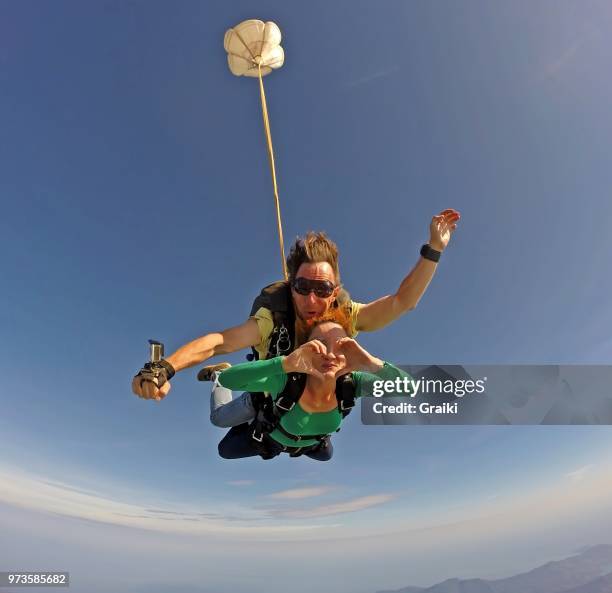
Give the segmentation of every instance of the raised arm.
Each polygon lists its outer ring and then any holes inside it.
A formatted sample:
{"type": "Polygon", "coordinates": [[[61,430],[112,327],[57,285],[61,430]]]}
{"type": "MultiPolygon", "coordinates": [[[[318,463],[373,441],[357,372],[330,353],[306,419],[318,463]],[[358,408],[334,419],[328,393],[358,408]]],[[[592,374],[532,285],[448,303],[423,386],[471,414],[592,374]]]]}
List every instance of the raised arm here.
{"type": "MultiPolygon", "coordinates": [[[[421,256],[413,269],[404,279],[395,294],[384,296],[361,307],[357,315],[356,330],[361,331],[372,331],[380,329],[391,323],[408,311],[414,309],[424,294],[436,271],[437,263],[421,256]]],[[[430,227],[430,238],[428,243],[431,248],[440,252],[444,251],[461,215],[453,209],[448,209],[433,217],[430,227]]]]}

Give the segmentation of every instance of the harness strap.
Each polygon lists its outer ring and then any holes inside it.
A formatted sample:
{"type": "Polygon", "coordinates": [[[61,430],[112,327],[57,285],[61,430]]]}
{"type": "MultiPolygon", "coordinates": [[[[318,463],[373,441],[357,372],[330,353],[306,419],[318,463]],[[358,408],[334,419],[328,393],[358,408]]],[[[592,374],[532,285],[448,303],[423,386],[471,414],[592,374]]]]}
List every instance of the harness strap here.
{"type": "Polygon", "coordinates": [[[320,441],[325,440],[323,439],[329,435],[327,433],[315,435],[297,435],[290,433],[283,428],[281,423],[279,422],[275,429],[294,441],[299,442],[305,440],[316,440],[320,441]]]}
{"type": "MultiPolygon", "coordinates": [[[[289,373],[285,387],[274,401],[271,396],[259,394],[252,400],[257,413],[251,424],[251,435],[262,458],[266,453],[266,443],[272,443],[295,456],[301,455],[300,450],[318,446],[329,434],[311,435],[295,435],[285,430],[281,424],[281,418],[287,413],[292,410],[302,395],[306,384],[307,375],[302,373],[289,373]],[[311,439],[319,441],[318,444],[305,447],[287,447],[271,438],[270,433],[276,429],[297,443],[303,440],[311,439]]],[[[339,411],[344,419],[351,411],[355,404],[355,395],[356,385],[351,373],[339,377],[336,383],[336,397],[339,411]]]]}
{"type": "Polygon", "coordinates": [[[338,407],[343,419],[349,414],[356,403],[355,396],[356,386],[352,374],[349,373],[339,377],[336,383],[336,396],[338,403],[338,407]]]}
{"type": "Polygon", "coordinates": [[[312,445],[293,447],[284,445],[272,439],[269,435],[264,433],[261,441],[256,441],[254,444],[256,450],[263,459],[270,459],[274,457],[278,454],[274,449],[280,449],[280,451],[289,453],[290,457],[297,457],[320,446],[320,443],[312,445]]]}

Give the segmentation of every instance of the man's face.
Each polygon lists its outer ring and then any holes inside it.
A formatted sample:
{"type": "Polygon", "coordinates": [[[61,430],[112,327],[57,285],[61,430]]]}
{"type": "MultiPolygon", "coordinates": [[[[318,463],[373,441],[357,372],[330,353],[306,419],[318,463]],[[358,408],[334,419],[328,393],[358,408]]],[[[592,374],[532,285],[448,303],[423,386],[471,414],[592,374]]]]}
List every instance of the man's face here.
{"type": "Polygon", "coordinates": [[[330,283],[334,288],[330,296],[325,298],[316,295],[314,290],[311,290],[305,295],[297,293],[293,285],[291,290],[297,316],[305,321],[323,315],[335,300],[339,289],[336,285],[336,279],[331,265],[325,261],[320,263],[305,263],[300,266],[296,274],[296,281],[301,278],[309,281],[313,281],[312,285],[316,284],[317,281],[323,283],[330,283]]]}

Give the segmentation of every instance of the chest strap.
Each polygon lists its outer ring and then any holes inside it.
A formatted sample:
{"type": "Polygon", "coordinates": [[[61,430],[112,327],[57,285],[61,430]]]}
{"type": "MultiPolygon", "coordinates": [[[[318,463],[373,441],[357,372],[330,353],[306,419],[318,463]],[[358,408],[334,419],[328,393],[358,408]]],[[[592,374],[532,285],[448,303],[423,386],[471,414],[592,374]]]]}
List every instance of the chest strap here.
{"type": "MultiPolygon", "coordinates": [[[[253,439],[262,444],[264,434],[269,434],[276,429],[289,438],[298,442],[307,439],[321,440],[328,434],[320,435],[295,435],[285,430],[281,425],[280,420],[287,413],[293,409],[303,394],[306,385],[307,375],[303,373],[289,373],[285,387],[275,400],[271,396],[254,398],[253,402],[256,410],[256,416],[251,425],[251,434],[253,439]]],[[[336,396],[338,409],[343,419],[347,416],[355,405],[355,394],[356,388],[353,376],[349,373],[338,378],[336,382],[336,396]]]]}

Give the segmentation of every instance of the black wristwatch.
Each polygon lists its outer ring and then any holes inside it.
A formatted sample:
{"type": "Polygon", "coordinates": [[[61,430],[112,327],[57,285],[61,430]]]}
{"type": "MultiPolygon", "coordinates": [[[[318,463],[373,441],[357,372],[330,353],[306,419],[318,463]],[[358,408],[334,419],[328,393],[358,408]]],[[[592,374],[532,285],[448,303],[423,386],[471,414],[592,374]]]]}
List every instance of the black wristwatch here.
{"type": "Polygon", "coordinates": [[[424,258],[434,262],[438,262],[440,258],[442,252],[434,249],[428,244],[424,244],[421,248],[420,255],[424,258]]]}

